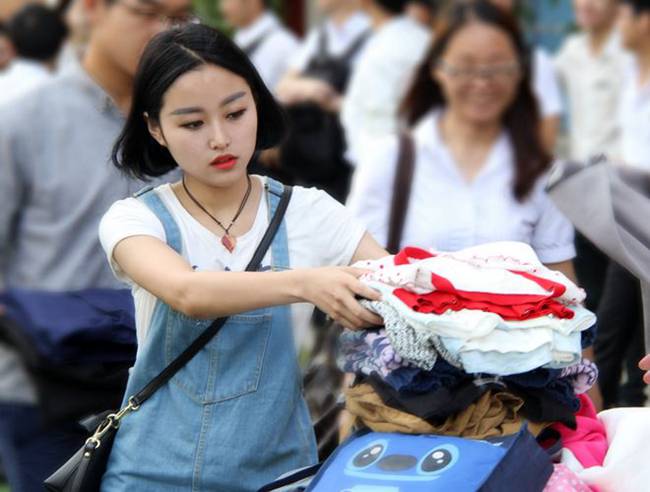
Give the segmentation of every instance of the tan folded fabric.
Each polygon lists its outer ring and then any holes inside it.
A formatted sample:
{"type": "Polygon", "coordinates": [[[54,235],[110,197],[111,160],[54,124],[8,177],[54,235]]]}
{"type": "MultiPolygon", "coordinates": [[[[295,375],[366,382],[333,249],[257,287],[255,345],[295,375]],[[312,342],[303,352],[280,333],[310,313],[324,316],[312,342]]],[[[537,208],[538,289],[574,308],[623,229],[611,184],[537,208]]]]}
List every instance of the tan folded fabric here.
{"type": "MultiPolygon", "coordinates": [[[[435,434],[480,439],[513,434],[519,432],[524,420],[518,413],[523,404],[523,400],[509,393],[488,391],[478,400],[463,411],[448,418],[443,424],[435,426],[416,416],[385,405],[379,396],[369,384],[362,384],[346,389],[346,409],[357,418],[357,422],[377,432],[395,432],[409,434],[435,434]]],[[[528,423],[529,431],[536,436],[547,424],[528,423]]]]}

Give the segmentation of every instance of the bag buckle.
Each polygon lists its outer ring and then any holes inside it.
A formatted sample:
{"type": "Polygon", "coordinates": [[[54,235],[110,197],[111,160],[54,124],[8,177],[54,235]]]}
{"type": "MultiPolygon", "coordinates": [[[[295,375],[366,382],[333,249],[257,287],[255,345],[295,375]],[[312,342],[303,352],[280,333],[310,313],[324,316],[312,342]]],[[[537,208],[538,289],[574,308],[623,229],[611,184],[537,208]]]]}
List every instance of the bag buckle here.
{"type": "MultiPolygon", "coordinates": [[[[136,411],[140,408],[140,405],[136,404],[134,397],[130,397],[127,405],[116,413],[109,414],[103,422],[98,427],[93,435],[86,440],[86,446],[92,446],[93,450],[99,448],[101,445],[101,440],[104,436],[111,428],[118,429],[120,424],[121,419],[125,417],[129,413],[136,411]]],[[[87,451],[85,456],[89,457],[89,452],[87,451]]]]}

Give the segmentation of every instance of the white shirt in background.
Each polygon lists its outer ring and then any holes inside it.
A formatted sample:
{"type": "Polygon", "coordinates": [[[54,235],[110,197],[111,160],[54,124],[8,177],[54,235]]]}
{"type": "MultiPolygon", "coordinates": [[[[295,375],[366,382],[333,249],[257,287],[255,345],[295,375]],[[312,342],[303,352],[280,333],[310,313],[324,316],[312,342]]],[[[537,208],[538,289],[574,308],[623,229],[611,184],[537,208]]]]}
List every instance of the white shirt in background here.
{"type": "Polygon", "coordinates": [[[631,62],[626,71],[624,87],[621,98],[619,114],[619,122],[621,129],[621,151],[620,158],[624,164],[644,169],[650,172],[650,81],[640,86],[638,69],[636,63],[631,62]]]}
{"type": "MultiPolygon", "coordinates": [[[[340,25],[329,19],[321,26],[315,28],[311,30],[295,55],[290,62],[290,68],[298,72],[304,71],[307,67],[311,59],[319,52],[320,46],[319,47],[322,29],[324,28],[327,40],[326,51],[329,55],[337,57],[345,54],[350,47],[358,40],[360,36],[372,29],[368,16],[359,11],[352,14],[340,25]]],[[[354,56],[352,62],[355,64],[363,50],[359,50],[354,56]]]]}
{"type": "MultiPolygon", "coordinates": [[[[327,266],[342,266],[349,265],[365,231],[343,206],[324,192],[316,189],[295,186],[285,217],[291,269],[327,266]]],[[[202,225],[182,206],[169,184],[156,187],[156,192],[175,220],[181,233],[183,252],[183,257],[199,271],[244,271],[268,226],[268,212],[266,196],[262,196],[253,226],[248,232],[237,238],[237,246],[232,254],[226,250],[216,235],[202,225]]],[[[113,259],[113,250],[120,241],[133,235],[149,235],[165,241],[165,233],[162,224],[149,208],[137,198],[127,198],[114,203],[102,219],[99,228],[99,237],[116,277],[129,284],[134,295],[138,344],[144,343],[157,298],[128,278],[113,259]]],[[[312,335],[309,322],[313,309],[312,304],[300,303],[291,305],[296,344],[299,349],[311,349],[312,335]]],[[[271,248],[261,264],[262,270],[271,265],[271,248]]]]}
{"type": "Polygon", "coordinates": [[[52,73],[48,70],[40,63],[28,60],[20,59],[15,59],[6,70],[0,73],[0,105],[17,98],[37,88],[48,81],[53,77],[52,73]]]}
{"type": "Polygon", "coordinates": [[[532,76],[533,91],[538,100],[541,118],[543,118],[562,115],[562,99],[559,85],[552,60],[544,50],[538,48],[534,50],[532,61],[532,76]]]}
{"type": "Polygon", "coordinates": [[[573,35],[567,38],[555,60],[556,68],[568,102],[569,114],[569,158],[583,160],[598,154],[606,154],[610,156],[620,156],[620,127],[616,115],[619,107],[625,68],[629,60],[629,54],[622,48],[619,33],[613,32],[600,54],[596,55],[592,52],[587,34],[582,33],[573,35]]]}
{"type": "Polygon", "coordinates": [[[236,32],[234,36],[234,41],[240,48],[245,49],[264,36],[263,41],[251,56],[251,60],[269,89],[273,91],[289,67],[289,61],[294,55],[299,46],[297,38],[287,29],[273,13],[267,11],[256,21],[251,25],[236,32]]]}
{"type": "MultiPolygon", "coordinates": [[[[528,198],[522,203],[514,197],[512,187],[515,171],[514,153],[509,138],[505,132],[497,140],[478,175],[470,182],[462,175],[449,150],[443,141],[438,126],[440,112],[434,111],[423,117],[414,129],[415,151],[414,175],[401,246],[414,246],[442,251],[454,251],[494,241],[520,241],[530,245],[543,263],[554,263],[572,259],[575,255],[572,226],[550,200],[544,190],[545,178],[539,178],[528,198]]],[[[387,239],[393,185],[398,156],[398,137],[389,137],[375,142],[362,156],[353,179],[352,188],[346,206],[367,228],[369,233],[385,246],[387,239]]]]}
{"type": "Polygon", "coordinates": [[[341,119],[346,135],[348,146],[348,160],[354,164],[360,159],[360,152],[364,145],[363,140],[397,133],[398,127],[398,108],[408,88],[416,69],[422,61],[431,40],[431,33],[407,16],[397,16],[384,24],[368,41],[352,74],[347,94],[344,98],[341,114],[341,119]]]}

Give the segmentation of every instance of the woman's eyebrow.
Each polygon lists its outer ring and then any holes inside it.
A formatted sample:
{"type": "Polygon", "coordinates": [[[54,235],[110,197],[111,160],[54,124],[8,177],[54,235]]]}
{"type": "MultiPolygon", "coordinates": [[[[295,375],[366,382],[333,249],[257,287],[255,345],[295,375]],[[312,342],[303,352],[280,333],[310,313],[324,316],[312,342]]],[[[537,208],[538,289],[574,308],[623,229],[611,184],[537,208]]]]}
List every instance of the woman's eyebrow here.
{"type": "Polygon", "coordinates": [[[245,96],[247,92],[241,91],[236,93],[235,93],[225,98],[221,103],[221,107],[225,106],[245,96]]]}
{"type": "Polygon", "coordinates": [[[173,111],[168,114],[173,115],[180,115],[191,114],[200,112],[204,111],[199,107],[187,107],[185,108],[180,108],[173,111]]]}
{"type": "MultiPolygon", "coordinates": [[[[177,109],[169,113],[171,115],[183,115],[196,113],[204,111],[199,107],[186,107],[177,109]]],[[[220,106],[223,107],[245,96],[247,92],[241,91],[231,95],[227,97],[221,101],[220,106]]]]}

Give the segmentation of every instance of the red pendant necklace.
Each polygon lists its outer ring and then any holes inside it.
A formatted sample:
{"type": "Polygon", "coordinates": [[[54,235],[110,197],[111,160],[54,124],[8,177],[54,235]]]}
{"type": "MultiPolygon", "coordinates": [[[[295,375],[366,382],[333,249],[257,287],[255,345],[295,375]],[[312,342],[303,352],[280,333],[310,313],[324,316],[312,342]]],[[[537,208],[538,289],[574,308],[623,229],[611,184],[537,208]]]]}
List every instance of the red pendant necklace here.
{"type": "Polygon", "coordinates": [[[182,184],[185,191],[190,199],[207,215],[220,227],[225,231],[221,239],[221,244],[231,253],[233,252],[236,246],[236,238],[230,235],[230,230],[242,212],[247,202],[251,192],[252,186],[250,176],[247,176],[248,187],[241,203],[235,215],[228,226],[226,227],[216,218],[191,194],[186,185],[184,175],[182,179],[182,184]]]}

